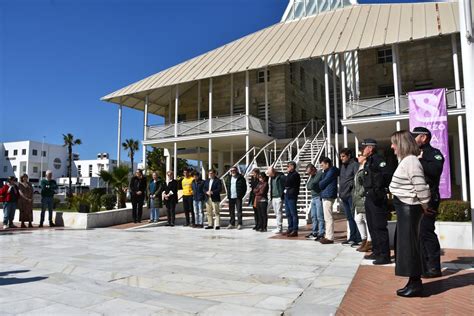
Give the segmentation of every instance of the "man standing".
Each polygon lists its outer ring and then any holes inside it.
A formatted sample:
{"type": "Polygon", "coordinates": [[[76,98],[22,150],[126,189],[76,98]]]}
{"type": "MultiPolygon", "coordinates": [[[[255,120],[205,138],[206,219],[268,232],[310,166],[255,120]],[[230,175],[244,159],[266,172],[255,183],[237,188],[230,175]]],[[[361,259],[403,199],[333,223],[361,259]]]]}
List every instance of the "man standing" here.
{"type": "Polygon", "coordinates": [[[321,191],[320,196],[321,196],[323,208],[325,225],[325,237],[318,240],[322,244],[330,244],[334,243],[334,223],[332,213],[332,209],[335,201],[337,197],[337,181],[339,174],[339,169],[333,166],[330,158],[326,157],[322,157],[320,160],[320,164],[323,174],[321,179],[318,184],[321,191]]]}
{"type": "Polygon", "coordinates": [[[324,237],[325,233],[325,226],[322,203],[320,193],[319,183],[322,177],[323,173],[317,171],[316,167],[312,164],[308,164],[306,168],[306,173],[309,177],[307,182],[306,187],[311,193],[311,202],[310,207],[312,222],[312,230],[310,234],[306,236],[306,239],[316,240],[317,241],[324,237]]]}
{"type": "Polygon", "coordinates": [[[230,170],[230,176],[226,177],[227,196],[229,204],[230,222],[227,228],[232,230],[235,226],[235,212],[237,208],[238,225],[237,228],[238,230],[242,229],[243,222],[242,217],[242,200],[246,193],[247,189],[247,184],[245,179],[238,171],[237,167],[233,166],[230,170]]]}
{"type": "Polygon", "coordinates": [[[214,228],[219,231],[220,227],[220,208],[219,204],[221,200],[220,193],[222,188],[222,184],[220,179],[216,177],[216,172],[214,169],[210,169],[208,173],[210,178],[206,180],[204,184],[204,190],[206,197],[206,205],[208,221],[208,225],[204,229],[210,229],[214,228]],[[213,221],[215,216],[215,222],[213,221]]]}
{"type": "Polygon", "coordinates": [[[46,174],[46,179],[42,179],[40,183],[41,191],[41,204],[42,208],[41,213],[40,223],[39,227],[43,227],[43,223],[44,221],[46,208],[48,208],[49,218],[49,227],[55,227],[53,220],[54,195],[58,187],[56,181],[52,179],[52,171],[47,169],[46,174]]]}
{"type": "Polygon", "coordinates": [[[384,159],[376,153],[377,143],[374,139],[366,139],[362,142],[363,154],[368,159],[364,167],[364,176],[365,206],[368,226],[370,234],[372,238],[372,254],[364,256],[365,259],[374,259],[373,264],[378,265],[391,263],[390,255],[389,236],[387,226],[388,207],[387,200],[388,187],[390,183],[392,174],[389,171],[384,159]]]}
{"type": "Polygon", "coordinates": [[[183,207],[185,214],[185,218],[186,222],[184,226],[188,226],[192,225],[194,228],[196,223],[195,220],[195,216],[193,210],[193,195],[192,184],[193,178],[190,174],[189,170],[185,169],[183,172],[183,179],[181,180],[181,184],[183,196],[182,195],[183,201],[183,207]],[[191,218],[189,217],[191,213],[191,218]]]}
{"type": "Polygon", "coordinates": [[[130,181],[129,189],[131,194],[132,210],[132,214],[134,223],[140,223],[142,218],[142,214],[144,202],[146,195],[147,183],[145,178],[143,175],[142,170],[137,169],[135,174],[130,181]]]}
{"type": "Polygon", "coordinates": [[[429,204],[429,210],[433,212],[430,214],[423,214],[420,224],[420,242],[422,257],[423,277],[428,278],[440,277],[442,275],[441,271],[440,256],[440,246],[438,238],[435,232],[435,223],[437,212],[440,202],[439,185],[444,163],[444,158],[441,152],[437,149],[432,147],[430,143],[431,139],[431,132],[427,129],[423,127],[415,127],[412,133],[421,151],[419,159],[424,171],[426,181],[430,188],[431,196],[429,204]]]}
{"type": "Polygon", "coordinates": [[[167,209],[167,222],[166,226],[174,227],[175,225],[176,206],[178,199],[178,182],[174,178],[174,171],[167,171],[167,179],[163,194],[163,198],[167,209]]]}
{"type": "Polygon", "coordinates": [[[287,169],[288,173],[285,180],[285,188],[284,192],[285,196],[285,204],[286,214],[288,222],[288,229],[285,235],[288,237],[298,237],[298,224],[297,201],[299,193],[301,181],[299,173],[296,170],[296,164],[293,160],[287,163],[287,169]]]}
{"type": "Polygon", "coordinates": [[[276,217],[277,227],[273,232],[280,234],[283,232],[283,216],[282,212],[283,204],[283,199],[285,187],[285,175],[282,173],[277,171],[272,167],[268,167],[267,173],[270,178],[269,184],[270,186],[270,194],[271,204],[273,208],[276,217]]]}
{"type": "Polygon", "coordinates": [[[352,211],[352,190],[354,186],[354,179],[360,165],[354,160],[350,150],[347,148],[345,148],[340,151],[340,157],[342,164],[341,164],[339,180],[339,197],[341,198],[345,214],[349,225],[350,233],[348,240],[341,243],[344,245],[359,245],[362,240],[353,216],[352,211]]]}

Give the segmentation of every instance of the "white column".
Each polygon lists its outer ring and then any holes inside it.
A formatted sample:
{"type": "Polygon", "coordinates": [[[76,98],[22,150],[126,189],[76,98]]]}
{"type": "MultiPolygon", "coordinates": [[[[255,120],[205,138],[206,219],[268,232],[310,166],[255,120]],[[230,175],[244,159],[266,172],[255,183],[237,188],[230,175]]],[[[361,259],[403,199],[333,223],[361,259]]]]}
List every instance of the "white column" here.
{"type": "Polygon", "coordinates": [[[176,85],[175,103],[175,116],[174,123],[175,121],[174,132],[174,136],[177,137],[178,137],[178,116],[179,98],[179,85],[176,85]]]}
{"type": "MultiPolygon", "coordinates": [[[[343,119],[345,120],[347,117],[346,109],[347,105],[346,94],[346,62],[344,57],[344,53],[340,53],[339,56],[340,60],[339,65],[340,63],[341,75],[341,95],[342,105],[343,119]]],[[[348,148],[348,131],[347,126],[343,126],[343,144],[344,148],[348,148]]]]}
{"type": "Polygon", "coordinates": [[[234,80],[233,73],[231,73],[230,76],[230,116],[233,116],[234,110],[234,80]]]}
{"type": "Polygon", "coordinates": [[[208,143],[208,169],[211,169],[212,167],[212,140],[213,139],[209,138],[208,143]]]}
{"type": "Polygon", "coordinates": [[[269,133],[269,122],[268,95],[268,76],[267,71],[268,73],[268,67],[265,67],[264,72],[264,85],[265,103],[265,129],[267,136],[269,133]]]}
{"type": "MultiPolygon", "coordinates": [[[[118,113],[118,126],[117,145],[117,166],[120,166],[121,160],[121,139],[122,121],[122,106],[120,103],[118,113]]],[[[42,174],[40,174],[40,179],[42,178],[42,174]]],[[[41,152],[41,156],[42,158],[42,154],[41,152]]]]}
{"type": "MultiPolygon", "coordinates": [[[[468,201],[467,190],[466,168],[465,153],[464,138],[463,119],[462,115],[458,115],[458,130],[459,146],[460,156],[461,178],[461,183],[462,197],[463,201],[468,201]]],[[[458,57],[456,37],[456,33],[451,35],[453,66],[455,83],[455,93],[456,105],[459,110],[462,106],[460,80],[458,57]]]]}
{"type": "MultiPolygon", "coordinates": [[[[147,139],[148,118],[148,101],[149,103],[148,95],[145,96],[144,113],[144,123],[143,140],[146,141],[147,139]]],[[[142,157],[143,167],[146,175],[147,164],[146,157],[147,150],[147,146],[144,144],[143,143],[142,150],[142,157]]]]}
{"type": "MultiPolygon", "coordinates": [[[[209,118],[209,134],[212,134],[212,115],[213,103],[213,80],[211,77],[209,80],[209,102],[208,106],[209,118]]],[[[212,140],[213,139],[209,138],[208,143],[208,169],[212,169],[212,140]]]]}
{"type": "Polygon", "coordinates": [[[164,148],[164,155],[166,158],[166,168],[165,172],[170,171],[171,169],[171,156],[169,150],[166,148],[164,148]]]}
{"type": "Polygon", "coordinates": [[[359,141],[357,137],[354,137],[355,147],[355,155],[357,155],[359,151],[359,141]]]}
{"type": "Polygon", "coordinates": [[[334,105],[333,103],[334,115],[334,138],[335,142],[334,143],[335,153],[334,162],[337,167],[338,167],[339,161],[336,156],[337,156],[339,151],[338,134],[338,127],[339,122],[338,117],[338,109],[337,88],[337,71],[336,62],[337,60],[336,55],[333,55],[333,63],[332,67],[333,79],[333,99],[334,105]]]}
{"type": "MultiPolygon", "coordinates": [[[[400,115],[400,92],[399,71],[398,50],[398,45],[393,43],[392,48],[392,61],[393,79],[394,89],[395,107],[395,111],[396,115],[400,115]]],[[[400,121],[397,121],[396,124],[397,131],[400,131],[400,121]]]]}
{"type": "Polygon", "coordinates": [[[174,142],[173,145],[173,169],[174,175],[176,178],[178,174],[177,173],[177,142],[174,142]]]}
{"type": "Polygon", "coordinates": [[[246,159],[246,166],[248,166],[250,162],[249,155],[248,151],[250,146],[249,141],[249,113],[250,101],[249,80],[249,72],[248,69],[245,73],[245,105],[246,125],[246,129],[247,133],[245,139],[246,145],[245,143],[246,159]]]}
{"type": "MultiPolygon", "coordinates": [[[[474,87],[474,44],[472,41],[472,37],[468,38],[468,32],[471,37],[473,28],[470,4],[471,6],[470,0],[459,0],[459,20],[462,58],[463,80],[464,87],[467,87],[464,92],[466,115],[466,122],[474,122],[474,89],[471,88],[474,87]]],[[[469,182],[470,194],[471,214],[474,219],[474,164],[470,164],[469,169],[469,182]]],[[[474,161],[474,145],[472,141],[468,143],[468,155],[469,161],[474,161]]],[[[474,139],[474,128],[466,128],[467,139],[474,139]]],[[[472,243],[474,248],[474,221],[472,221],[473,225],[472,230],[472,243]]]]}
{"type": "Polygon", "coordinates": [[[197,117],[199,121],[201,118],[201,85],[201,80],[198,80],[197,103],[197,117]]]}
{"type": "Polygon", "coordinates": [[[325,73],[324,74],[325,89],[325,93],[326,121],[326,140],[327,138],[326,147],[326,154],[329,158],[330,154],[331,138],[331,131],[330,110],[330,104],[329,87],[329,83],[328,62],[328,56],[324,57],[324,69],[325,73]]]}
{"type": "Polygon", "coordinates": [[[356,69],[355,65],[356,61],[355,57],[355,51],[353,51],[350,53],[351,59],[351,90],[353,99],[356,99],[357,97],[356,77],[356,69]]]}

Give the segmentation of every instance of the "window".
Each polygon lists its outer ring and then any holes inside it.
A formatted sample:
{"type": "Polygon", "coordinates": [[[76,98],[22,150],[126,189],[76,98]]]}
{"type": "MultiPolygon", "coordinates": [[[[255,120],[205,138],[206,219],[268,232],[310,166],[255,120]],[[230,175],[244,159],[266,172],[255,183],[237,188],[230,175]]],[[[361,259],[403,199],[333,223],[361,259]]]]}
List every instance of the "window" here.
{"type": "Polygon", "coordinates": [[[4,166],[3,169],[4,174],[5,173],[8,172],[8,166],[4,166]]]}
{"type": "Polygon", "coordinates": [[[234,116],[235,115],[245,114],[245,105],[234,105],[233,112],[234,116]]]}
{"type": "MultiPolygon", "coordinates": [[[[257,83],[264,83],[265,81],[265,71],[263,70],[259,70],[257,73],[257,83]]],[[[267,68],[267,82],[270,81],[270,72],[267,68]]]]}
{"type": "Polygon", "coordinates": [[[392,85],[380,85],[382,86],[378,86],[378,95],[381,96],[393,96],[394,94],[394,86],[392,85]]]}
{"type": "Polygon", "coordinates": [[[13,152],[13,155],[16,156],[18,155],[18,150],[15,149],[13,152]]]}
{"type": "Polygon", "coordinates": [[[92,177],[92,173],[93,165],[89,165],[89,177],[92,177]]]}
{"type": "Polygon", "coordinates": [[[313,78],[313,99],[316,100],[318,99],[318,83],[316,78],[313,78]]]}
{"type": "Polygon", "coordinates": [[[33,168],[33,173],[38,173],[38,168],[39,167],[35,166],[33,168]]]}
{"type": "Polygon", "coordinates": [[[22,149],[22,155],[26,155],[26,149],[22,149]]]}
{"type": "MultiPolygon", "coordinates": [[[[262,120],[265,120],[265,104],[263,103],[258,105],[258,118],[262,120]]],[[[270,118],[270,104],[268,104],[268,115],[270,118]]]]}
{"type": "Polygon", "coordinates": [[[22,172],[25,173],[26,173],[26,166],[24,166],[26,165],[22,166],[22,172]]]}
{"type": "Polygon", "coordinates": [[[178,117],[177,115],[178,122],[182,122],[186,121],[186,114],[178,114],[178,117]]]}
{"type": "Polygon", "coordinates": [[[306,88],[305,83],[305,72],[303,67],[300,67],[300,89],[303,91],[305,91],[306,88]]]}
{"type": "Polygon", "coordinates": [[[82,169],[80,164],[79,166],[78,164],[77,169],[79,178],[80,177],[82,176],[81,169],[82,169]]]}
{"type": "Polygon", "coordinates": [[[16,172],[17,171],[17,167],[15,164],[13,167],[13,172],[16,172]]]}
{"type": "Polygon", "coordinates": [[[45,157],[46,157],[46,151],[42,151],[42,156],[45,157]]]}
{"type": "Polygon", "coordinates": [[[59,158],[55,158],[53,162],[54,168],[56,169],[60,169],[61,167],[61,160],[59,158]]]}
{"type": "Polygon", "coordinates": [[[377,52],[377,63],[379,64],[392,63],[392,49],[390,48],[379,48],[377,52]]]}
{"type": "Polygon", "coordinates": [[[294,66],[295,65],[291,64],[289,66],[290,83],[290,84],[294,84],[294,66]]]}
{"type": "Polygon", "coordinates": [[[9,153],[9,151],[7,150],[5,150],[4,155],[6,157],[8,157],[9,153]]]}
{"type": "Polygon", "coordinates": [[[34,149],[32,151],[32,155],[35,156],[39,155],[38,154],[38,150],[34,149]]]}

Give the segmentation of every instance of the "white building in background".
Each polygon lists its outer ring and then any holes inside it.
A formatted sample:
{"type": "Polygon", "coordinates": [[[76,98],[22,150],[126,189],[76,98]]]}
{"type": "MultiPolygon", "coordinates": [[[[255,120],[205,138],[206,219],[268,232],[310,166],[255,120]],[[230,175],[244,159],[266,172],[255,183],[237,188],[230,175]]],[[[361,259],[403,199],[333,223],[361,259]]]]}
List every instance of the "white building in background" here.
{"type": "MultiPolygon", "coordinates": [[[[60,145],[51,144],[34,141],[19,141],[17,142],[10,142],[0,143],[0,180],[4,180],[13,175],[18,178],[24,173],[28,174],[32,182],[38,182],[41,177],[41,173],[45,175],[46,170],[52,170],[54,178],[63,177],[67,175],[67,163],[68,159],[67,148],[60,145]]],[[[73,155],[73,160],[79,159],[78,153],[73,155]]]]}

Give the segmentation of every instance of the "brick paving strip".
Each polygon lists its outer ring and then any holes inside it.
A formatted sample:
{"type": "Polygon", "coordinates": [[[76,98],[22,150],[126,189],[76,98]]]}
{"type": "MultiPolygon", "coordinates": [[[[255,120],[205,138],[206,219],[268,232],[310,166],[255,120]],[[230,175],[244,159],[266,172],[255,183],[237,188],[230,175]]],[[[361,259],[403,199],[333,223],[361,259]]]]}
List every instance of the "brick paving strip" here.
{"type": "Polygon", "coordinates": [[[395,276],[393,266],[360,265],[358,270],[338,310],[336,315],[398,315],[402,314],[417,315],[474,315],[474,251],[466,250],[444,249],[444,253],[441,259],[443,267],[446,267],[441,278],[423,280],[424,288],[423,298],[402,298],[397,296],[395,291],[405,285],[408,279],[395,276]]]}

